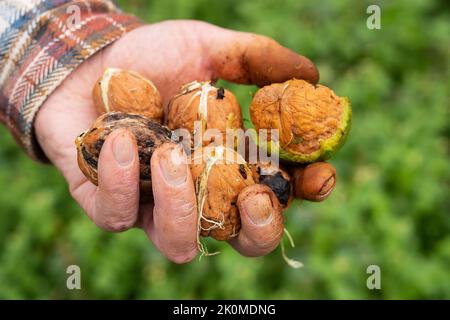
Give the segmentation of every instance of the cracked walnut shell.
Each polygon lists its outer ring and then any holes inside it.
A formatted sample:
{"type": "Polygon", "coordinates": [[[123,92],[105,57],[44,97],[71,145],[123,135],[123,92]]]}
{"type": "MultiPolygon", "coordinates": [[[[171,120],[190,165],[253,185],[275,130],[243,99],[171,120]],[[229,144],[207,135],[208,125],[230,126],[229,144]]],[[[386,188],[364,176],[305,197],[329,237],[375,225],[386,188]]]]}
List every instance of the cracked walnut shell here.
{"type": "Polygon", "coordinates": [[[78,154],[78,165],[85,176],[94,184],[98,186],[98,174],[97,169],[100,152],[107,136],[116,129],[124,128],[130,131],[135,137],[138,147],[138,151],[140,166],[140,181],[141,199],[152,198],[150,162],[151,157],[155,149],[162,144],[171,141],[171,131],[157,122],[140,115],[130,114],[119,112],[111,112],[100,116],[95,122],[90,129],[78,136],[75,141],[78,154]]]}

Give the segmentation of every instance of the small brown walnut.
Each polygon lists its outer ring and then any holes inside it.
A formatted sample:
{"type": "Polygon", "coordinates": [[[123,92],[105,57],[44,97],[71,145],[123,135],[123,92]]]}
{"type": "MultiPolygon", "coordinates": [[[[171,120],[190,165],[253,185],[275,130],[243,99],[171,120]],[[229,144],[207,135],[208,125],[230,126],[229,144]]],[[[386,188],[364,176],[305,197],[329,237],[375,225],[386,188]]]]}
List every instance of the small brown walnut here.
{"type": "Polygon", "coordinates": [[[318,202],[325,200],[330,195],[334,189],[336,184],[336,169],[331,164],[324,162],[318,162],[309,165],[303,168],[299,167],[293,169],[293,174],[294,192],[296,197],[299,198],[311,201],[318,202]]]}
{"type": "Polygon", "coordinates": [[[134,72],[115,68],[108,68],[96,83],[93,89],[93,98],[96,109],[100,114],[115,111],[138,114],[143,115],[160,123],[163,121],[164,113],[161,96],[155,85],[149,80],[134,72]]]}
{"type": "MultiPolygon", "coordinates": [[[[210,82],[199,82],[195,81],[181,87],[180,92],[173,97],[170,102],[168,107],[167,126],[172,130],[183,128],[188,130],[191,136],[193,142],[195,129],[194,122],[200,121],[201,126],[198,128],[204,131],[208,129],[217,129],[218,133],[222,135],[223,142],[225,145],[225,134],[227,129],[237,129],[243,127],[241,111],[239,103],[233,93],[225,89],[212,86],[210,82]]],[[[214,136],[208,140],[203,144],[205,145],[214,140],[214,136]]]]}
{"type": "Polygon", "coordinates": [[[200,149],[193,153],[190,167],[192,176],[196,186],[197,202],[199,213],[199,234],[204,237],[210,236],[218,240],[228,240],[238,235],[241,227],[240,216],[237,204],[237,199],[239,194],[245,187],[255,184],[251,170],[243,158],[233,150],[223,147],[209,148],[205,147],[200,149]]]}
{"type": "Polygon", "coordinates": [[[75,142],[77,147],[78,157],[78,165],[85,176],[94,184],[98,186],[98,175],[97,171],[98,161],[101,149],[108,135],[119,128],[125,128],[133,134],[137,142],[140,165],[140,181],[141,199],[152,198],[150,162],[151,157],[155,149],[162,144],[171,141],[171,131],[157,122],[140,115],[117,112],[111,112],[100,116],[95,122],[90,129],[78,136],[75,142]]]}

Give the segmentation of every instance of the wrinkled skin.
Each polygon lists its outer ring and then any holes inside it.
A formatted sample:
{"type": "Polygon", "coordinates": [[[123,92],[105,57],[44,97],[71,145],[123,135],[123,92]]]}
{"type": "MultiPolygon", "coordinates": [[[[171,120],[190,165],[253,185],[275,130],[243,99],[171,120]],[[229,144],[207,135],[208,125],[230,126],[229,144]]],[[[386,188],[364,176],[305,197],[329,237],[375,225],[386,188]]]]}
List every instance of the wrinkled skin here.
{"type": "MultiPolygon", "coordinates": [[[[129,33],[82,64],[49,98],[37,114],[35,125],[37,139],[48,158],[64,176],[68,183],[71,194],[95,224],[106,230],[116,232],[135,227],[142,228],[156,247],[169,259],[178,263],[184,263],[193,259],[197,253],[196,235],[197,219],[194,186],[187,165],[180,164],[187,158],[183,152],[165,144],[155,151],[151,160],[154,204],[139,205],[139,165],[136,141],[126,130],[117,130],[106,139],[99,158],[99,188],[87,180],[77,165],[77,153],[73,142],[79,134],[89,128],[97,117],[91,94],[95,82],[107,67],[116,67],[135,71],[152,80],[160,92],[165,106],[181,85],[195,80],[202,81],[220,78],[241,83],[254,83],[260,85],[287,80],[294,77],[307,79],[313,82],[318,82],[317,69],[310,61],[279,45],[274,41],[264,37],[217,28],[205,23],[190,21],[168,21],[139,28],[129,33]],[[175,162],[172,154],[177,154],[175,162]]],[[[273,196],[267,188],[261,191],[259,185],[255,190],[250,186],[238,202],[241,213],[242,232],[229,243],[242,254],[248,256],[261,256],[269,253],[278,245],[282,234],[282,227],[270,218],[273,206],[270,200],[273,196]]]]}

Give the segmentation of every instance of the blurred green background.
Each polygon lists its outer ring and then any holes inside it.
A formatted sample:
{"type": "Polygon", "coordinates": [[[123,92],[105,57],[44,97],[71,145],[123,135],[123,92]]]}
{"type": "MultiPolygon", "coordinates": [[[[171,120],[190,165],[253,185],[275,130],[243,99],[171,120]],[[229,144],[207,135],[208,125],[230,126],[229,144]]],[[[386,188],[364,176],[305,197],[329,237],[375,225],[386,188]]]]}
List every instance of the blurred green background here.
{"type": "MultiPolygon", "coordinates": [[[[176,265],[167,261],[155,250],[141,231],[134,230],[121,234],[109,234],[95,227],[70,197],[65,182],[54,168],[34,163],[18,148],[4,128],[0,127],[0,298],[162,298],[353,299],[450,298],[450,172],[449,168],[450,10],[448,2],[424,0],[375,1],[317,1],[295,0],[232,1],[188,0],[168,1],[118,0],[124,10],[137,14],[148,22],[183,18],[204,20],[225,27],[265,34],[316,61],[321,73],[321,82],[331,87],[340,95],[350,97],[354,110],[353,127],[347,144],[332,161],[338,170],[338,185],[332,196],[322,204],[304,203],[293,207],[286,215],[288,228],[296,241],[296,247],[287,251],[289,256],[301,260],[306,266],[298,270],[290,269],[281,258],[279,249],[267,257],[251,259],[241,257],[225,244],[209,242],[210,249],[220,249],[222,254],[185,265],[176,265]],[[82,271],[82,291],[66,290],[66,266],[78,264],[82,271]],[[372,264],[380,265],[382,290],[369,291],[366,286],[366,267],[372,264]],[[368,30],[366,7],[373,2],[381,6],[381,30],[368,30]]],[[[244,106],[249,104],[253,87],[231,86],[244,106]]]]}

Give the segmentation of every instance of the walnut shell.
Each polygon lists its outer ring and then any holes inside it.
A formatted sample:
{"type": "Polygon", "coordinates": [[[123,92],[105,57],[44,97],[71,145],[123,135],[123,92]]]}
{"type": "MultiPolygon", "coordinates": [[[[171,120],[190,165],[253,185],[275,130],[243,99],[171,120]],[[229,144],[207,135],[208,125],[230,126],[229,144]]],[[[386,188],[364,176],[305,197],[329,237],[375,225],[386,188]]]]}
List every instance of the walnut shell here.
{"type": "MultiPolygon", "coordinates": [[[[344,143],[350,127],[351,117],[351,109],[348,99],[339,97],[330,89],[321,85],[313,85],[303,80],[292,79],[284,83],[279,83],[264,87],[255,94],[250,107],[250,114],[253,123],[257,129],[279,129],[280,158],[291,162],[308,163],[323,159],[330,158],[339,148],[344,143]]],[[[272,151],[277,150],[273,144],[268,146],[272,151]]],[[[263,145],[266,142],[259,142],[263,145]]]]}
{"type": "Polygon", "coordinates": [[[78,154],[78,165],[85,176],[94,184],[98,185],[97,165],[101,149],[106,138],[113,131],[120,128],[125,128],[133,134],[137,142],[140,165],[140,182],[141,198],[151,197],[152,193],[151,181],[150,160],[155,149],[162,144],[171,141],[171,131],[157,122],[140,115],[130,114],[119,112],[111,112],[100,116],[95,122],[90,129],[78,136],[75,142],[78,154]]]}
{"type": "Polygon", "coordinates": [[[216,147],[214,152],[208,153],[213,150],[210,148],[200,148],[193,153],[190,167],[192,176],[195,183],[200,221],[200,235],[204,237],[210,236],[218,240],[228,240],[238,235],[241,227],[240,216],[237,204],[237,199],[240,192],[247,186],[255,184],[251,170],[243,158],[233,150],[223,147],[216,147]]]}
{"type": "Polygon", "coordinates": [[[259,163],[252,166],[252,172],[256,183],[262,184],[267,186],[271,188],[274,193],[279,201],[280,205],[284,208],[288,207],[293,199],[293,189],[290,176],[287,171],[276,165],[259,163]]]}
{"type": "Polygon", "coordinates": [[[331,164],[324,162],[318,162],[309,165],[303,168],[298,167],[293,169],[293,177],[295,193],[295,196],[299,198],[311,201],[318,202],[322,201],[329,197],[336,185],[336,169],[331,164]]]}
{"type": "MultiPolygon", "coordinates": [[[[172,98],[168,106],[167,125],[171,130],[182,128],[186,129],[190,132],[192,142],[194,138],[194,121],[201,121],[201,128],[203,131],[207,129],[217,129],[222,136],[223,142],[225,145],[225,134],[227,129],[235,129],[243,127],[241,111],[239,103],[233,93],[225,89],[212,86],[210,82],[195,82],[197,81],[182,86],[180,92],[172,98]]],[[[214,139],[210,139],[202,144],[206,145],[214,139]]]]}
{"type": "Polygon", "coordinates": [[[99,114],[115,111],[137,114],[141,114],[160,123],[163,121],[164,113],[161,96],[155,85],[149,80],[134,72],[115,68],[108,68],[96,83],[93,89],[93,98],[95,106],[99,114]]]}

